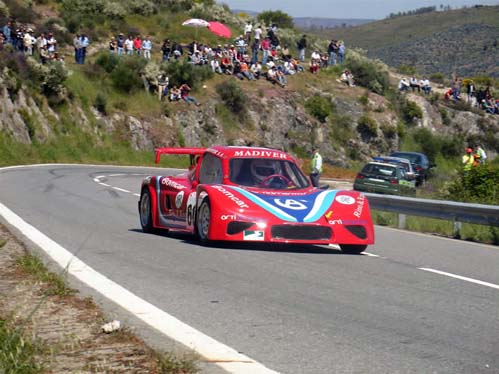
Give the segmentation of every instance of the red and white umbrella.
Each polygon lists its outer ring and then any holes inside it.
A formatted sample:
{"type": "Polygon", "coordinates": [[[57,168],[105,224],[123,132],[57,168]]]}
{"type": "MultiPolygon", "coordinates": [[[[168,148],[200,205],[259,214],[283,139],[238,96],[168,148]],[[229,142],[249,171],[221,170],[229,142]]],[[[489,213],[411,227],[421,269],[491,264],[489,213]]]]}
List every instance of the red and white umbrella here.
{"type": "Polygon", "coordinates": [[[210,23],[202,19],[194,18],[192,18],[187,20],[182,23],[182,26],[201,27],[209,27],[210,23]]]}
{"type": "Polygon", "coordinates": [[[225,25],[219,22],[214,22],[216,21],[211,22],[210,20],[208,27],[208,28],[213,34],[226,38],[230,38],[232,34],[231,35],[231,30],[225,25]]]}

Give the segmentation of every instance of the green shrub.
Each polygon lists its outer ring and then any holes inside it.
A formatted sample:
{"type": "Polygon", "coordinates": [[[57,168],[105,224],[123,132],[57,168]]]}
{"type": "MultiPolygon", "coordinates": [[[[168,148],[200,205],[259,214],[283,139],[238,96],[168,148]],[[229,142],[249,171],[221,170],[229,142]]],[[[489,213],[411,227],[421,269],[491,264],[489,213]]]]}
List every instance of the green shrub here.
{"type": "Polygon", "coordinates": [[[329,98],[322,97],[318,94],[316,94],[305,101],[305,107],[308,113],[317,119],[321,122],[325,123],[327,118],[335,111],[335,106],[329,98]]]}
{"type": "Polygon", "coordinates": [[[106,110],[107,104],[107,98],[103,93],[99,92],[96,96],[94,102],[94,107],[101,113],[105,115],[106,113],[107,115],[107,108],[106,110]]]}
{"type": "Polygon", "coordinates": [[[477,203],[499,205],[499,185],[497,182],[499,179],[499,165],[493,165],[485,164],[473,168],[468,172],[460,171],[459,175],[447,186],[447,191],[443,191],[444,197],[457,201],[473,202],[477,203]]]}
{"type": "Polygon", "coordinates": [[[111,73],[118,64],[120,60],[119,59],[115,54],[113,54],[106,52],[101,52],[103,53],[99,53],[95,61],[95,64],[98,65],[104,69],[107,73],[111,73]]]}
{"type": "Polygon", "coordinates": [[[357,126],[357,130],[363,137],[364,138],[366,137],[370,138],[375,137],[377,136],[377,132],[378,126],[376,121],[371,117],[367,115],[364,115],[359,118],[357,126]]]}
{"type": "Polygon", "coordinates": [[[235,114],[241,114],[246,112],[247,97],[243,90],[240,88],[234,80],[227,80],[223,82],[216,85],[216,90],[217,92],[228,109],[235,114]]]}
{"type": "Polygon", "coordinates": [[[442,119],[442,123],[446,126],[448,126],[451,124],[451,120],[448,113],[444,108],[440,108],[439,111],[442,119]]]}
{"type": "Polygon", "coordinates": [[[142,71],[147,61],[136,56],[128,56],[120,59],[119,64],[115,67],[110,76],[114,87],[120,91],[126,93],[132,92],[142,88],[143,86],[143,81],[141,77],[142,71]]]}
{"type": "Polygon", "coordinates": [[[380,94],[384,94],[389,87],[389,78],[387,69],[378,62],[369,59],[357,53],[347,53],[345,61],[345,65],[349,68],[353,75],[356,83],[357,84],[367,88],[373,92],[380,94]]]}
{"type": "Polygon", "coordinates": [[[444,80],[444,75],[441,73],[434,73],[429,76],[430,81],[431,81],[438,84],[443,84],[445,79],[444,80]]]}
{"type": "Polygon", "coordinates": [[[396,137],[398,131],[397,127],[386,123],[384,123],[380,126],[383,133],[386,138],[392,139],[396,137]]]}
{"type": "Polygon", "coordinates": [[[416,142],[423,153],[427,154],[430,160],[435,160],[438,154],[448,158],[458,157],[462,152],[464,140],[462,138],[454,136],[442,136],[434,134],[433,132],[426,128],[417,128],[411,133],[415,142],[416,142]]]}
{"type": "Polygon", "coordinates": [[[401,74],[408,75],[412,75],[416,74],[416,70],[414,66],[406,65],[407,64],[403,64],[399,66],[398,71],[401,74]]]}
{"type": "Polygon", "coordinates": [[[401,99],[400,108],[401,114],[404,121],[409,124],[414,123],[415,119],[420,119],[423,117],[423,113],[419,105],[412,101],[411,101],[404,98],[401,99]]]}
{"type": "Polygon", "coordinates": [[[268,11],[263,11],[258,14],[257,19],[261,22],[267,25],[275,24],[282,28],[294,28],[293,18],[289,15],[279,10],[274,11],[270,10],[266,10],[268,11]]]}
{"type": "Polygon", "coordinates": [[[195,66],[185,61],[175,61],[167,63],[162,63],[160,69],[165,72],[169,78],[170,86],[176,85],[179,86],[182,84],[187,83],[192,89],[196,89],[203,81],[213,77],[213,73],[210,67],[205,65],[203,66],[195,66]]]}

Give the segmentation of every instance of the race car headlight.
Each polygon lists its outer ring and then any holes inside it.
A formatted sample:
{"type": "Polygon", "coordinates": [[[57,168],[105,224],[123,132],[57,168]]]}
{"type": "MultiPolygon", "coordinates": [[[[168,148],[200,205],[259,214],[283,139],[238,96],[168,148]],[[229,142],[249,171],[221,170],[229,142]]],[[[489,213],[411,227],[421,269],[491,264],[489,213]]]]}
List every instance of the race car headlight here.
{"type": "Polygon", "coordinates": [[[267,226],[268,225],[264,222],[257,222],[256,224],[259,229],[265,229],[267,226]]]}

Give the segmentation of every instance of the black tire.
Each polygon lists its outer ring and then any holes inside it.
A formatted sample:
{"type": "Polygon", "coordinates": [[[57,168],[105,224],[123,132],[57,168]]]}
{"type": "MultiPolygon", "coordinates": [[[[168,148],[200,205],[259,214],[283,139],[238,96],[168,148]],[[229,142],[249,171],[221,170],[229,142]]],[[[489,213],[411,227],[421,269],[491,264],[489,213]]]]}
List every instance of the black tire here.
{"type": "Polygon", "coordinates": [[[359,254],[363,252],[367,247],[367,245],[356,245],[344,244],[340,244],[340,249],[341,247],[342,252],[349,254],[359,254]]]}
{"type": "Polygon", "coordinates": [[[142,191],[139,203],[139,211],[140,221],[142,228],[143,232],[148,233],[152,233],[158,231],[153,227],[152,220],[152,214],[151,195],[148,189],[146,188],[142,190],[142,191]]]}
{"type": "Polygon", "coordinates": [[[196,232],[198,237],[201,242],[205,243],[209,242],[208,235],[211,223],[211,209],[210,204],[208,198],[205,198],[197,210],[196,217],[196,232]]]}

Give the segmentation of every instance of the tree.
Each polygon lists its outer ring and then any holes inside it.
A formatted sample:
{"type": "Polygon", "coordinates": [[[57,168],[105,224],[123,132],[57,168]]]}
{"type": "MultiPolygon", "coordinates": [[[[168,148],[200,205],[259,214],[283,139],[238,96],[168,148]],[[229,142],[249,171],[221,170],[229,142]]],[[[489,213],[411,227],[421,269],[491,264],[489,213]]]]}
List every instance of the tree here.
{"type": "Polygon", "coordinates": [[[294,28],[293,18],[287,14],[279,10],[275,11],[267,10],[269,11],[264,11],[258,14],[257,19],[262,22],[263,22],[267,25],[275,24],[281,28],[294,28]]]}

